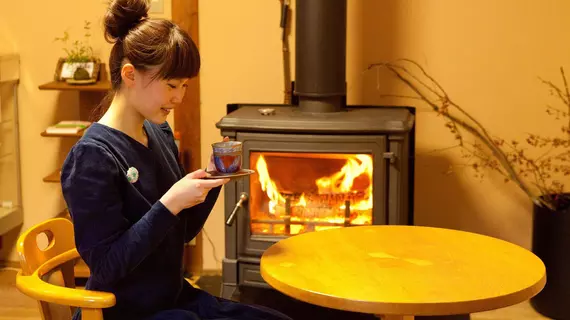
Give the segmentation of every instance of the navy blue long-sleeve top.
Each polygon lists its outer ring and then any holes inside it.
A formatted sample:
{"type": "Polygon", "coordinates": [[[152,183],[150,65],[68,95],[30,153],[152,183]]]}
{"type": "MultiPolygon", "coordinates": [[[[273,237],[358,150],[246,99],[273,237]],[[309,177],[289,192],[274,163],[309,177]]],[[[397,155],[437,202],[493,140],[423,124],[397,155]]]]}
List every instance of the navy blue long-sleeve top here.
{"type": "Polygon", "coordinates": [[[116,306],[104,310],[105,319],[143,318],[156,312],[174,307],[181,292],[190,285],[183,278],[183,245],[194,238],[202,228],[219,194],[221,186],[211,190],[203,203],[182,211],[174,216],[159,200],[169,188],[185,174],[178,160],[178,151],[169,124],[155,125],[145,120],[144,127],[148,137],[148,147],[120,131],[98,123],[93,124],[71,150],[62,166],[61,181],[63,194],[73,221],[77,250],[92,272],[86,284],[86,289],[110,292],[116,295],[116,306]],[[129,169],[138,171],[138,179],[130,179],[126,176],[129,169]]]}

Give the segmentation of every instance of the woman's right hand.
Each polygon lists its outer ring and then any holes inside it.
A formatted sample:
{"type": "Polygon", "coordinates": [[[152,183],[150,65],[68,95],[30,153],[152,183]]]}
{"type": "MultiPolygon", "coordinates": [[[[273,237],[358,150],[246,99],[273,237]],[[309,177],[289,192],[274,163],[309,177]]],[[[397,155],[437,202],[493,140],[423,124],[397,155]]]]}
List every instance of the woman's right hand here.
{"type": "Polygon", "coordinates": [[[211,189],[222,185],[228,182],[230,179],[201,179],[208,175],[204,170],[200,169],[188,174],[177,182],[164,194],[160,200],[163,205],[173,214],[176,215],[184,209],[194,206],[203,202],[211,189]]]}

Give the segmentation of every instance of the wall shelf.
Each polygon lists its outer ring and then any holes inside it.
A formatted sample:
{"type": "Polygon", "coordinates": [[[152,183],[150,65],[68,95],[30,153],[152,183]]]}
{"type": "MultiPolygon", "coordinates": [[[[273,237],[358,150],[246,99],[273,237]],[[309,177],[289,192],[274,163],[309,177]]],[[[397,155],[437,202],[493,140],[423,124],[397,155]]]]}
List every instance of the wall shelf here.
{"type": "Polygon", "coordinates": [[[44,130],[41,134],[42,137],[59,137],[63,138],[68,137],[73,137],[77,138],[78,137],[82,137],[84,130],[82,131],[77,133],[71,134],[58,134],[48,133],[45,131],[44,130]]]}
{"type": "MultiPolygon", "coordinates": [[[[78,92],[79,97],[79,120],[85,121],[89,121],[90,116],[93,108],[97,106],[111,88],[111,82],[110,82],[106,72],[105,64],[102,64],[99,71],[99,81],[93,84],[79,85],[71,85],[64,81],[50,81],[37,87],[41,90],[68,91],[78,92]]],[[[39,134],[43,137],[68,138],[81,138],[83,135],[86,129],[82,130],[77,133],[47,133],[47,129],[39,134]]],[[[47,183],[61,183],[60,179],[61,169],[58,169],[42,179],[47,183]]]]}
{"type": "Polygon", "coordinates": [[[82,259],[79,259],[74,267],[74,274],[76,278],[88,278],[90,275],[90,270],[86,264],[82,259]]]}
{"type": "Polygon", "coordinates": [[[0,155],[0,159],[1,159],[13,156],[15,154],[11,152],[9,153],[5,153],[7,154],[0,155]]]}
{"type": "Polygon", "coordinates": [[[83,85],[71,85],[63,81],[54,81],[40,85],[38,88],[41,90],[49,90],[70,91],[82,91],[103,92],[111,90],[111,85],[110,81],[106,80],[102,80],[93,84],[83,85]]]}
{"type": "Polygon", "coordinates": [[[43,178],[44,183],[45,182],[52,183],[60,183],[60,181],[61,169],[58,169],[49,175],[43,178]]]}
{"type": "Polygon", "coordinates": [[[71,218],[69,212],[69,211],[66,207],[64,210],[59,213],[58,213],[57,217],[60,218],[72,219],[71,218]]]}

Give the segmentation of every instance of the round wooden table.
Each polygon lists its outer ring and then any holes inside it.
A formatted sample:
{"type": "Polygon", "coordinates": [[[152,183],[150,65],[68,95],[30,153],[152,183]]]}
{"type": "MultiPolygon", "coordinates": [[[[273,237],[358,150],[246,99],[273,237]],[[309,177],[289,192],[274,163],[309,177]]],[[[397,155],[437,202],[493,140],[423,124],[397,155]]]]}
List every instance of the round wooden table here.
{"type": "Polygon", "coordinates": [[[479,234],[440,228],[409,226],[378,225],[342,228],[301,234],[280,241],[265,251],[261,259],[261,275],[267,283],[279,291],[301,301],[330,308],[378,315],[383,319],[409,319],[421,315],[444,315],[472,313],[501,308],[525,301],[537,294],[544,287],[546,280],[545,266],[541,260],[528,250],[508,242],[479,234]]]}

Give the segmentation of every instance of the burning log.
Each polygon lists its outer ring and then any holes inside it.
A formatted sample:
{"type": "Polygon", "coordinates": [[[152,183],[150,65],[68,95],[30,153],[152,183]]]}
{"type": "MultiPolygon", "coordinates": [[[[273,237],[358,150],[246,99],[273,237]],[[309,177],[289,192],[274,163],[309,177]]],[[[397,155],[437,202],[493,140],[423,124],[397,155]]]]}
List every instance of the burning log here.
{"type": "MultiPolygon", "coordinates": [[[[322,221],[305,221],[293,220],[288,223],[290,225],[314,226],[332,226],[341,227],[346,226],[346,222],[322,221]]],[[[255,224],[281,225],[287,225],[287,220],[263,219],[253,219],[251,222],[255,224]]]]}
{"type": "Polygon", "coordinates": [[[372,210],[372,207],[361,210],[356,209],[353,204],[365,201],[365,192],[359,192],[340,194],[294,194],[284,195],[286,202],[276,204],[275,208],[275,215],[281,217],[289,216],[294,217],[299,217],[303,219],[333,219],[337,216],[339,219],[346,218],[348,219],[353,218],[362,212],[368,212],[372,210]]]}
{"type": "Polygon", "coordinates": [[[309,208],[322,208],[326,207],[331,208],[336,207],[340,208],[347,200],[351,203],[355,203],[366,199],[366,192],[360,190],[350,192],[348,193],[328,193],[324,194],[312,193],[297,193],[289,194],[281,193],[285,198],[291,200],[291,206],[294,207],[304,206],[309,208]]]}
{"type": "MultiPolygon", "coordinates": [[[[297,217],[301,217],[304,219],[318,219],[333,218],[336,216],[344,216],[344,209],[331,207],[301,207],[291,207],[290,216],[297,217]]],[[[283,217],[287,216],[287,211],[285,205],[279,205],[275,207],[276,211],[275,216],[283,217]]]]}

